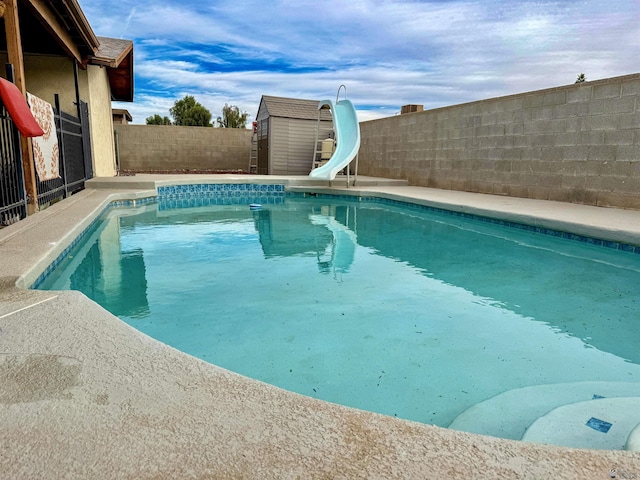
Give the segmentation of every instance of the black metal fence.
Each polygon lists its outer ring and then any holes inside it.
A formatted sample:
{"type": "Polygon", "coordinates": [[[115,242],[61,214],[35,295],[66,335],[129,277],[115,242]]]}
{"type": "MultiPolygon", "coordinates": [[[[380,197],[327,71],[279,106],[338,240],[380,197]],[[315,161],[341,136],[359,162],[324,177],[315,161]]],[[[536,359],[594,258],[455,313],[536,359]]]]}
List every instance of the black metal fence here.
{"type": "Polygon", "coordinates": [[[0,104],[0,228],[16,222],[25,217],[27,213],[27,201],[24,183],[20,141],[18,131],[4,106],[0,104]]]}
{"type": "MultiPolygon", "coordinates": [[[[59,178],[43,181],[36,178],[37,202],[40,207],[57,199],[64,198],[84,188],[84,182],[93,176],[88,109],[88,105],[84,101],[79,102],[79,118],[60,110],[58,94],[55,98],[54,118],[58,135],[59,161],[59,178]]],[[[0,227],[10,225],[27,216],[27,197],[25,188],[20,137],[17,129],[4,106],[0,102],[0,227]]]]}
{"type": "Polygon", "coordinates": [[[59,178],[44,181],[36,180],[38,201],[40,206],[59,198],[64,198],[84,188],[84,182],[93,176],[91,154],[88,117],[88,105],[81,100],[79,106],[80,118],[74,116],[60,110],[59,99],[56,93],[55,100],[54,117],[58,136],[59,158],[59,178]]]}

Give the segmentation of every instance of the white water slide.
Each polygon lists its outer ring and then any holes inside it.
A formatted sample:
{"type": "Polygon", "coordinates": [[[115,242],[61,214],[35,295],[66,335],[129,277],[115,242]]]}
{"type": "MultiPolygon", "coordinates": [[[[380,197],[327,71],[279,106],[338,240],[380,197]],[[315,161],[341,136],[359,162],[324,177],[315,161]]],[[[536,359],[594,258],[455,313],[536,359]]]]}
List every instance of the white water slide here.
{"type": "Polygon", "coordinates": [[[319,102],[318,109],[329,107],[331,111],[337,146],[333,154],[327,163],[319,167],[312,170],[309,175],[311,178],[327,180],[333,180],[338,172],[345,168],[357,156],[360,145],[360,130],[356,112],[352,103],[349,100],[345,99],[335,103],[331,100],[323,100],[319,102]]]}

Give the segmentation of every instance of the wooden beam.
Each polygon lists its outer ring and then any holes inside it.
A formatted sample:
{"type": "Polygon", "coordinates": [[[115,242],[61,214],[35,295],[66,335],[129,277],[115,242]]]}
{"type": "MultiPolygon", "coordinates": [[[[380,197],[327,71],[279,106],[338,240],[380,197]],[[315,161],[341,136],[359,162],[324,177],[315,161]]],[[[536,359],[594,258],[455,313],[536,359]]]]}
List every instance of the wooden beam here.
{"type": "Polygon", "coordinates": [[[19,0],[5,0],[5,13],[4,13],[8,59],[9,63],[13,64],[14,72],[14,83],[25,96],[26,90],[24,68],[21,34],[19,24],[19,20],[17,2],[19,0]]]}
{"type": "MultiPolygon", "coordinates": [[[[21,35],[19,24],[17,0],[4,0],[5,6],[5,10],[4,15],[8,60],[13,65],[14,71],[14,83],[26,98],[26,90],[21,35]]],[[[38,209],[36,180],[31,139],[20,135],[25,186],[29,201],[28,206],[28,214],[34,213],[38,209]]]]}
{"type": "MultiPolygon", "coordinates": [[[[84,66],[87,59],[83,59],[82,55],[65,26],[60,23],[57,17],[54,13],[43,0],[27,0],[33,11],[39,16],[42,23],[51,33],[54,38],[58,40],[63,49],[71,56],[76,59],[79,64],[84,66]]],[[[15,3],[16,0],[11,0],[15,3]]]]}

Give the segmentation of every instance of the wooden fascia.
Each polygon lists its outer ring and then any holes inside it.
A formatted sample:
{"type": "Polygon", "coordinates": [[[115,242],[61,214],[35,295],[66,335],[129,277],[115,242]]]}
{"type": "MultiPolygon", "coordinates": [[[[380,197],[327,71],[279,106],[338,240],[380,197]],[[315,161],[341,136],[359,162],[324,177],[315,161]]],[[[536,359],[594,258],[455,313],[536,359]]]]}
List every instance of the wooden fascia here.
{"type": "Polygon", "coordinates": [[[86,44],[90,46],[94,53],[98,50],[99,42],[95,34],[83,12],[77,0],[62,0],[68,12],[73,19],[76,27],[77,28],[86,44]]]}
{"type": "Polygon", "coordinates": [[[119,67],[123,60],[130,54],[133,49],[133,43],[132,43],[121,52],[117,58],[105,58],[94,55],[90,60],[90,64],[105,66],[111,68],[115,68],[119,67]]]}

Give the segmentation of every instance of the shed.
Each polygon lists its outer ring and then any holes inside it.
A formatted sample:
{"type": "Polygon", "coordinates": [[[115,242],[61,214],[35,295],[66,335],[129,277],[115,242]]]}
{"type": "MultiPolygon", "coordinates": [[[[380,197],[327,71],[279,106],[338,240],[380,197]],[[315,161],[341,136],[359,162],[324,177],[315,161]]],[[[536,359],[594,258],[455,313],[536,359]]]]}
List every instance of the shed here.
{"type": "Polygon", "coordinates": [[[309,100],[270,96],[262,95],[256,119],[257,123],[258,165],[257,173],[261,174],[282,175],[306,175],[311,171],[313,160],[316,139],[320,141],[332,135],[333,131],[333,124],[331,112],[327,110],[320,110],[320,121],[318,121],[318,100],[309,100]]]}

